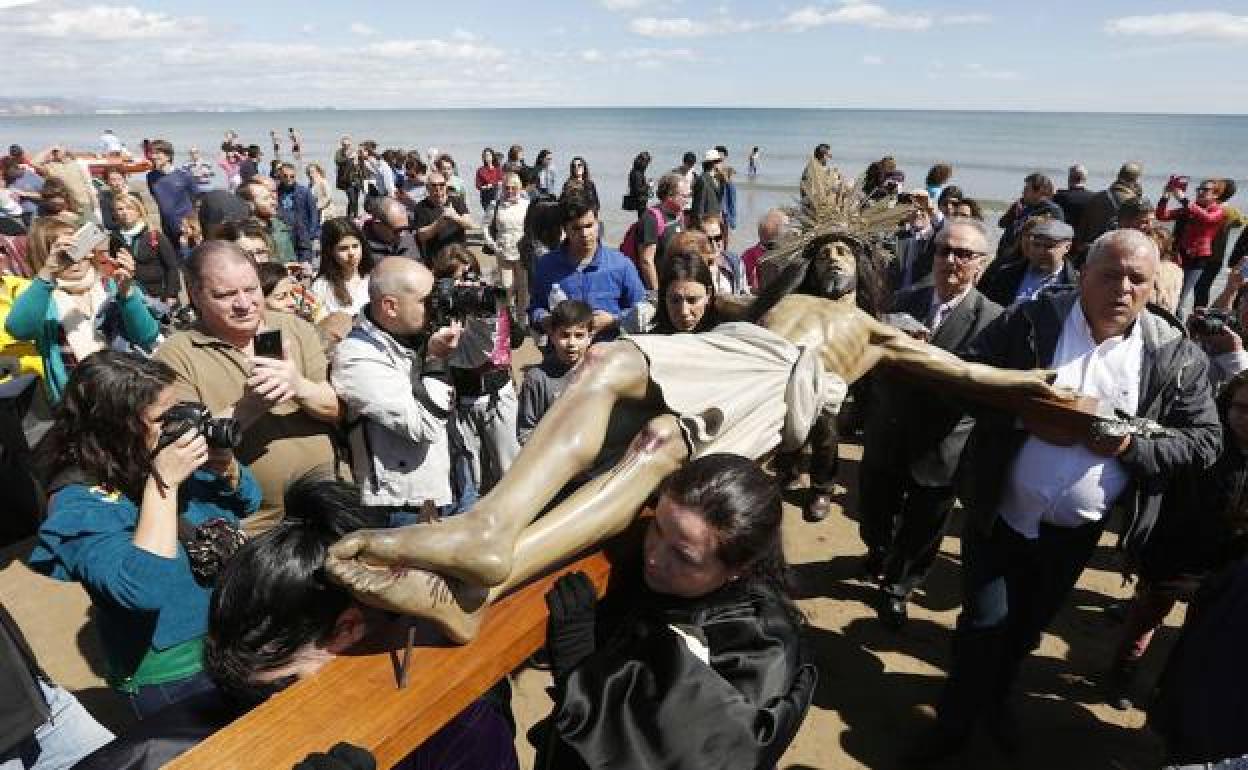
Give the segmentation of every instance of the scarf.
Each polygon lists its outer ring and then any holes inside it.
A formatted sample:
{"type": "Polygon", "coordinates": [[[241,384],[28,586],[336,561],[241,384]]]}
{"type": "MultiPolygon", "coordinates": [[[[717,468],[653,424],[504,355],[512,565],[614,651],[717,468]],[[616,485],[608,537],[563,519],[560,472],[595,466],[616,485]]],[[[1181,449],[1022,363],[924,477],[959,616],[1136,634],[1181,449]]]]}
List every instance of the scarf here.
{"type": "Polygon", "coordinates": [[[58,279],[56,287],[53,291],[54,306],[68,346],[78,361],[106,347],[107,342],[99,332],[95,323],[97,314],[109,297],[98,278],[95,270],[92,266],[81,278],[74,280],[58,279]]]}

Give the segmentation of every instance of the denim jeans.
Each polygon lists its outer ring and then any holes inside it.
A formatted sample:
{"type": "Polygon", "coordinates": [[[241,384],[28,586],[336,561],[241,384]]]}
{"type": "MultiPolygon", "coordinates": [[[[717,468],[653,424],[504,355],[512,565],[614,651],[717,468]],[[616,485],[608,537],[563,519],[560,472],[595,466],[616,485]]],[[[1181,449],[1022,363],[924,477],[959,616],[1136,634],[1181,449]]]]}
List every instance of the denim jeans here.
{"type": "Polygon", "coordinates": [[[90,753],[113,740],[113,735],[95,720],[70,692],[59,686],[40,681],[40,686],[50,711],[50,719],[35,730],[34,734],[0,756],[0,770],[67,770],[90,753]]]}
{"type": "Polygon", "coordinates": [[[1219,269],[1211,258],[1203,261],[1193,263],[1183,268],[1183,280],[1176,315],[1185,320],[1195,305],[1197,287],[1204,277],[1207,271],[1212,271],[1216,274],[1219,269]]]}
{"type": "Polygon", "coordinates": [[[951,670],[940,701],[940,721],[949,729],[968,732],[974,722],[1008,697],[1019,669],[1029,653],[1039,644],[1042,634],[1064,604],[1094,550],[1104,526],[1104,519],[1071,529],[1041,523],[1037,539],[1028,540],[999,519],[987,536],[970,523],[964,529],[962,540],[963,572],[963,608],[955,627],[951,670]]]}
{"type": "Polygon", "coordinates": [[[216,684],[202,671],[189,677],[171,682],[140,687],[137,692],[127,695],[132,709],[139,720],[149,717],[167,706],[198,694],[214,689],[216,684]]]}

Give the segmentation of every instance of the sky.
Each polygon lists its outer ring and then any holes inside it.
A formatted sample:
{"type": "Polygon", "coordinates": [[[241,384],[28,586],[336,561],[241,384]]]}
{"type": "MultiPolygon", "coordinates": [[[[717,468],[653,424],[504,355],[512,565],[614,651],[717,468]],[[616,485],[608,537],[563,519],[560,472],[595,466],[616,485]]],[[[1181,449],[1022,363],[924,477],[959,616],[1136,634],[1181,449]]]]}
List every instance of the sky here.
{"type": "Polygon", "coordinates": [[[680,106],[982,109],[1240,114],[1248,110],[1248,2],[1208,5],[1140,0],[1050,0],[1046,3],[888,0],[561,0],[429,2],[425,0],[270,0],[191,2],[184,0],[0,0],[0,21],[10,53],[0,96],[273,107],[414,108],[513,106],[680,106]]]}

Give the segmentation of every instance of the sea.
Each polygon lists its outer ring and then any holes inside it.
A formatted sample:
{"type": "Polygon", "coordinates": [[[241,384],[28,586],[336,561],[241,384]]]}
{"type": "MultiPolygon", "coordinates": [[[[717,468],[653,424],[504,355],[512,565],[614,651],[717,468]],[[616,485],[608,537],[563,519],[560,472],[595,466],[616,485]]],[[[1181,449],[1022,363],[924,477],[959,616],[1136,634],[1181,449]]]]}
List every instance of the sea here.
{"type": "Polygon", "coordinates": [[[832,163],[849,175],[859,175],[871,161],[890,154],[906,174],[908,186],[921,186],[928,167],[939,161],[954,165],[953,181],[968,194],[998,209],[1019,195],[1025,175],[1037,171],[1049,174],[1061,188],[1071,163],[1087,166],[1092,190],[1105,187],[1125,160],[1143,162],[1147,195],[1155,199],[1170,174],[1248,179],[1248,116],[828,109],[612,108],[512,109],[343,110],[106,114],[0,117],[0,144],[20,144],[32,152],[53,143],[86,150],[98,149],[100,133],[109,128],[136,152],[145,138],[172,140],[180,163],[193,145],[214,161],[226,130],[236,131],[244,143],[258,143],[271,158],[270,130],[278,132],[288,158],[287,128],[295,128],[302,137],[304,161],[319,161],[332,173],[332,154],[341,136],[374,140],[382,147],[450,152],[469,185],[484,146],[504,152],[512,143],[524,146],[530,164],[544,147],[553,150],[561,180],[573,155],[585,157],[599,191],[610,239],[620,236],[632,215],[620,208],[633,156],[645,149],[653,155],[652,178],[679,164],[683,152],[702,154],[718,144],[729,148],[729,164],[737,170],[740,239],[749,240],[759,217],[770,207],[793,202],[800,173],[815,146],[824,141],[832,147],[832,163]],[[746,179],[746,158],[754,145],[761,149],[760,171],[754,180],[746,179]]]}

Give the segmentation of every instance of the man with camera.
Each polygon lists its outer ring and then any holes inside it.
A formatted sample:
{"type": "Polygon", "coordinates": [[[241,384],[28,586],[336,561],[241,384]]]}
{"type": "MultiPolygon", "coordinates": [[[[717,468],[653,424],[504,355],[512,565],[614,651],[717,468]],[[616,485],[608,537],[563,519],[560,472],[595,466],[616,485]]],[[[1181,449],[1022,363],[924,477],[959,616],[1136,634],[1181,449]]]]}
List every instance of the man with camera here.
{"type": "Polygon", "coordinates": [[[242,522],[249,535],[266,530],[282,517],[282,499],[287,482],[317,467],[334,467],[336,461],[331,429],[341,413],[338,398],[327,381],[327,363],[318,334],[311,325],[292,314],[265,311],[256,264],[231,242],[208,240],[194,250],[186,266],[188,293],[200,318],[194,327],[174,334],[155,353],[178,373],[179,399],[204,403],[215,416],[233,416],[241,423],[243,435],[235,456],[251,468],[264,493],[260,511],[242,522]]]}
{"type": "Polygon", "coordinates": [[[346,406],[352,463],[365,505],[390,513],[410,512],[428,504],[440,509],[452,503],[447,422],[450,411],[450,389],[443,383],[424,376],[425,357],[446,358],[458,343],[460,328],[456,323],[429,333],[434,278],[428,269],[415,260],[400,256],[383,258],[370,273],[369,304],[362,309],[350,334],[335,348],[331,384],[346,406]]]}
{"type": "Polygon", "coordinates": [[[1187,320],[1187,329],[1192,338],[1208,355],[1210,362],[1210,382],[1216,387],[1226,382],[1239,373],[1248,369],[1248,353],[1244,348],[1241,333],[1248,318],[1248,293],[1240,291],[1235,296],[1233,309],[1195,308],[1187,320]]]}
{"type": "Polygon", "coordinates": [[[439,171],[430,171],[426,177],[427,196],[413,207],[413,229],[425,262],[430,262],[444,247],[455,243],[462,244],[466,242],[468,229],[475,226],[462,197],[450,195],[447,176],[439,171]]]}

